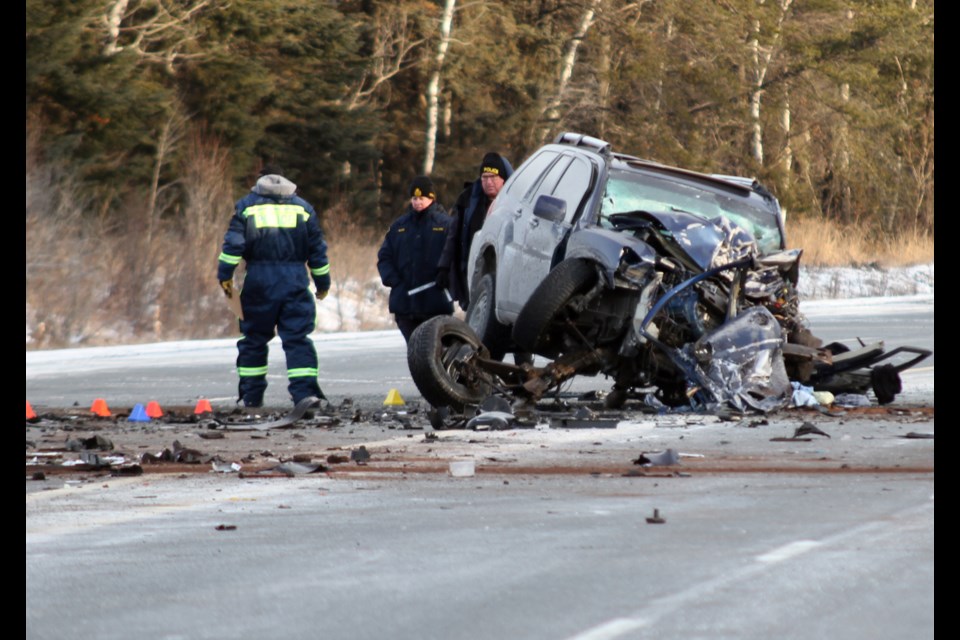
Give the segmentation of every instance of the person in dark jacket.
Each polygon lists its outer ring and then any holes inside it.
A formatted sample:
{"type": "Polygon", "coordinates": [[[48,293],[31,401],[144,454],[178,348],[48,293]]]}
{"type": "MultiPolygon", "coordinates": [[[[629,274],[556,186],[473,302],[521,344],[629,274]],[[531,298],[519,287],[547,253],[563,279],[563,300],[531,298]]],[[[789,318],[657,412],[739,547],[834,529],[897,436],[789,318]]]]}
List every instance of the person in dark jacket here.
{"type": "Polygon", "coordinates": [[[449,289],[452,296],[465,311],[469,303],[467,281],[467,263],[473,236],[482,226],[489,207],[513,172],[513,168],[506,158],[495,152],[488,152],[483,158],[480,168],[480,175],[475,181],[464,183],[464,188],[457,200],[452,213],[454,219],[438,264],[435,279],[439,287],[449,289]]]}
{"type": "Polygon", "coordinates": [[[410,188],[410,203],[404,213],[392,223],[378,252],[378,269],[383,285],[390,288],[389,309],[406,341],[420,324],[434,316],[453,314],[453,304],[445,288],[435,285],[436,269],[452,219],[436,201],[436,191],[429,177],[419,176],[413,179],[410,188]]]}
{"type": "Polygon", "coordinates": [[[238,324],[244,336],[238,342],[237,370],[239,375],[238,395],[246,407],[261,407],[267,385],[268,343],[278,332],[286,357],[288,389],[295,404],[310,396],[325,399],[318,382],[318,357],[310,335],[316,325],[316,304],[309,290],[308,268],[316,288],[316,298],[323,301],[331,286],[330,268],[326,253],[327,246],[314,208],[296,194],[296,185],[282,175],[279,168],[268,165],[260,173],[260,177],[250,193],[236,203],[219,258],[217,277],[227,298],[237,295],[233,285],[234,271],[241,260],[246,260],[246,275],[239,295],[243,317],[238,324]]]}

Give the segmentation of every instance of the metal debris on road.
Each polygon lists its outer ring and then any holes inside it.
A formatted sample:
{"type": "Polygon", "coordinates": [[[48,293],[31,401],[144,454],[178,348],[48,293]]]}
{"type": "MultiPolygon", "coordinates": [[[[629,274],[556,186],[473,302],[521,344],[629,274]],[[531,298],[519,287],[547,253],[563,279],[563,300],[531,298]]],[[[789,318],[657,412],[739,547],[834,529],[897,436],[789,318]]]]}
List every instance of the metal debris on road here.
{"type": "Polygon", "coordinates": [[[361,445],[356,449],[351,450],[350,458],[354,461],[359,465],[365,464],[372,457],[364,445],[361,445]]]}
{"type": "Polygon", "coordinates": [[[500,411],[486,411],[469,420],[466,425],[466,429],[481,430],[503,430],[511,428],[516,419],[512,413],[500,411]]]}
{"type": "Polygon", "coordinates": [[[643,466],[668,466],[678,464],[680,457],[676,450],[669,448],[664,451],[653,453],[644,452],[632,463],[643,466]]]}
{"type": "Polygon", "coordinates": [[[812,422],[804,422],[801,426],[797,427],[793,437],[797,438],[798,437],[811,434],[820,435],[830,438],[831,436],[818,428],[812,422]]]}
{"type": "Polygon", "coordinates": [[[650,524],[662,524],[666,522],[665,518],[660,517],[659,509],[654,509],[653,516],[646,518],[646,522],[650,524]]]}

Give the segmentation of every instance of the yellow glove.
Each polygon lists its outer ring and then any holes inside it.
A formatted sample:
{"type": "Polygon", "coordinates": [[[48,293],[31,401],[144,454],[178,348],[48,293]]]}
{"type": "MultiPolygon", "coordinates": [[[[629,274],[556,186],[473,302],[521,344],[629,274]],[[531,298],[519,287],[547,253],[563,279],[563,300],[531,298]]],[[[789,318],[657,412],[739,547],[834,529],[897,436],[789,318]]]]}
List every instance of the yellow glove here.
{"type": "Polygon", "coordinates": [[[224,293],[227,298],[233,298],[233,280],[226,280],[224,281],[220,281],[220,285],[224,293]]]}
{"type": "Polygon", "coordinates": [[[318,300],[324,300],[327,296],[329,292],[329,288],[321,291],[317,290],[315,295],[318,300]]]}

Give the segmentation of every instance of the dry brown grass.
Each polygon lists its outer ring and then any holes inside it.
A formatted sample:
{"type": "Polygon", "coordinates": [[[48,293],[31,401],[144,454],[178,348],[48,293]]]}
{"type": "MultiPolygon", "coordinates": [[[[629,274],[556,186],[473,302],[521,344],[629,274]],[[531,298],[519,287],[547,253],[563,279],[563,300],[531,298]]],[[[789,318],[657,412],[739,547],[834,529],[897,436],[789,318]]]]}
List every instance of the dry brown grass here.
{"type": "Polygon", "coordinates": [[[813,266],[843,266],[855,264],[875,264],[882,267],[890,267],[932,263],[934,259],[934,239],[932,233],[909,230],[894,236],[880,234],[873,230],[849,226],[841,226],[832,221],[797,218],[788,218],[786,227],[788,248],[803,248],[802,264],[813,266]]]}
{"type": "Polygon", "coordinates": [[[356,215],[341,203],[323,212],[322,223],[328,247],[328,257],[331,268],[331,297],[323,305],[334,304],[337,323],[331,324],[318,323],[322,329],[355,331],[387,328],[392,326],[391,316],[386,312],[388,290],[381,285],[377,268],[377,255],[382,239],[382,231],[361,228],[356,219],[356,215]]]}

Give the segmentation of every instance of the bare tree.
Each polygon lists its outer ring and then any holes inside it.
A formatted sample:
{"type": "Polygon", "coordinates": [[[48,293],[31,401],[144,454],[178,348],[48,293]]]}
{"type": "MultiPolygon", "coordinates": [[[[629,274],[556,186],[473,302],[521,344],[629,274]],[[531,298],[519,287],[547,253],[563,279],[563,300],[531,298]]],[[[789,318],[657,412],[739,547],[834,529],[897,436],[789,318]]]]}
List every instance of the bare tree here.
{"type": "Polygon", "coordinates": [[[165,121],[160,131],[157,142],[147,208],[147,225],[146,241],[149,246],[153,239],[159,216],[162,211],[158,206],[159,197],[163,192],[176,183],[176,181],[160,185],[161,175],[164,165],[168,163],[183,135],[188,118],[180,112],[179,106],[175,104],[173,110],[165,121]]]}
{"type": "Polygon", "coordinates": [[[103,15],[98,16],[97,22],[100,28],[106,28],[105,42],[101,52],[106,56],[113,56],[123,51],[133,51],[143,62],[161,65],[172,75],[177,62],[207,56],[210,52],[188,52],[189,46],[197,41],[199,36],[194,22],[200,12],[207,8],[224,8],[228,3],[223,0],[194,0],[186,3],[169,0],[110,0],[103,15]]]}
{"type": "Polygon", "coordinates": [[[424,42],[424,38],[414,38],[414,26],[406,8],[380,4],[374,17],[374,32],[372,50],[369,56],[370,63],[359,80],[353,87],[344,103],[350,112],[370,103],[385,84],[400,72],[418,64],[419,60],[410,55],[424,42]]]}
{"type": "Polygon", "coordinates": [[[574,69],[578,49],[595,20],[596,11],[602,0],[590,0],[585,7],[576,31],[570,39],[563,57],[556,91],[553,98],[547,103],[544,109],[544,125],[540,134],[540,140],[546,140],[550,134],[551,130],[559,119],[559,109],[574,69]]]}
{"type": "Polygon", "coordinates": [[[455,10],[456,0],[445,0],[440,25],[440,39],[437,52],[434,61],[434,68],[427,89],[427,114],[426,145],[423,169],[423,175],[431,175],[435,158],[439,113],[438,99],[443,65],[450,42],[453,15],[455,10]]]}
{"type": "MultiPolygon", "coordinates": [[[[779,11],[773,32],[770,37],[770,43],[764,46],[760,45],[761,23],[758,17],[754,22],[754,34],[750,44],[753,66],[753,83],[750,99],[750,114],[752,126],[751,153],[759,166],[763,165],[764,157],[762,124],[760,120],[761,110],[761,101],[765,81],[772,57],[777,48],[783,22],[792,3],[792,0],[778,0],[779,11]]],[[[765,4],[765,0],[756,0],[761,7],[765,4]]]]}

